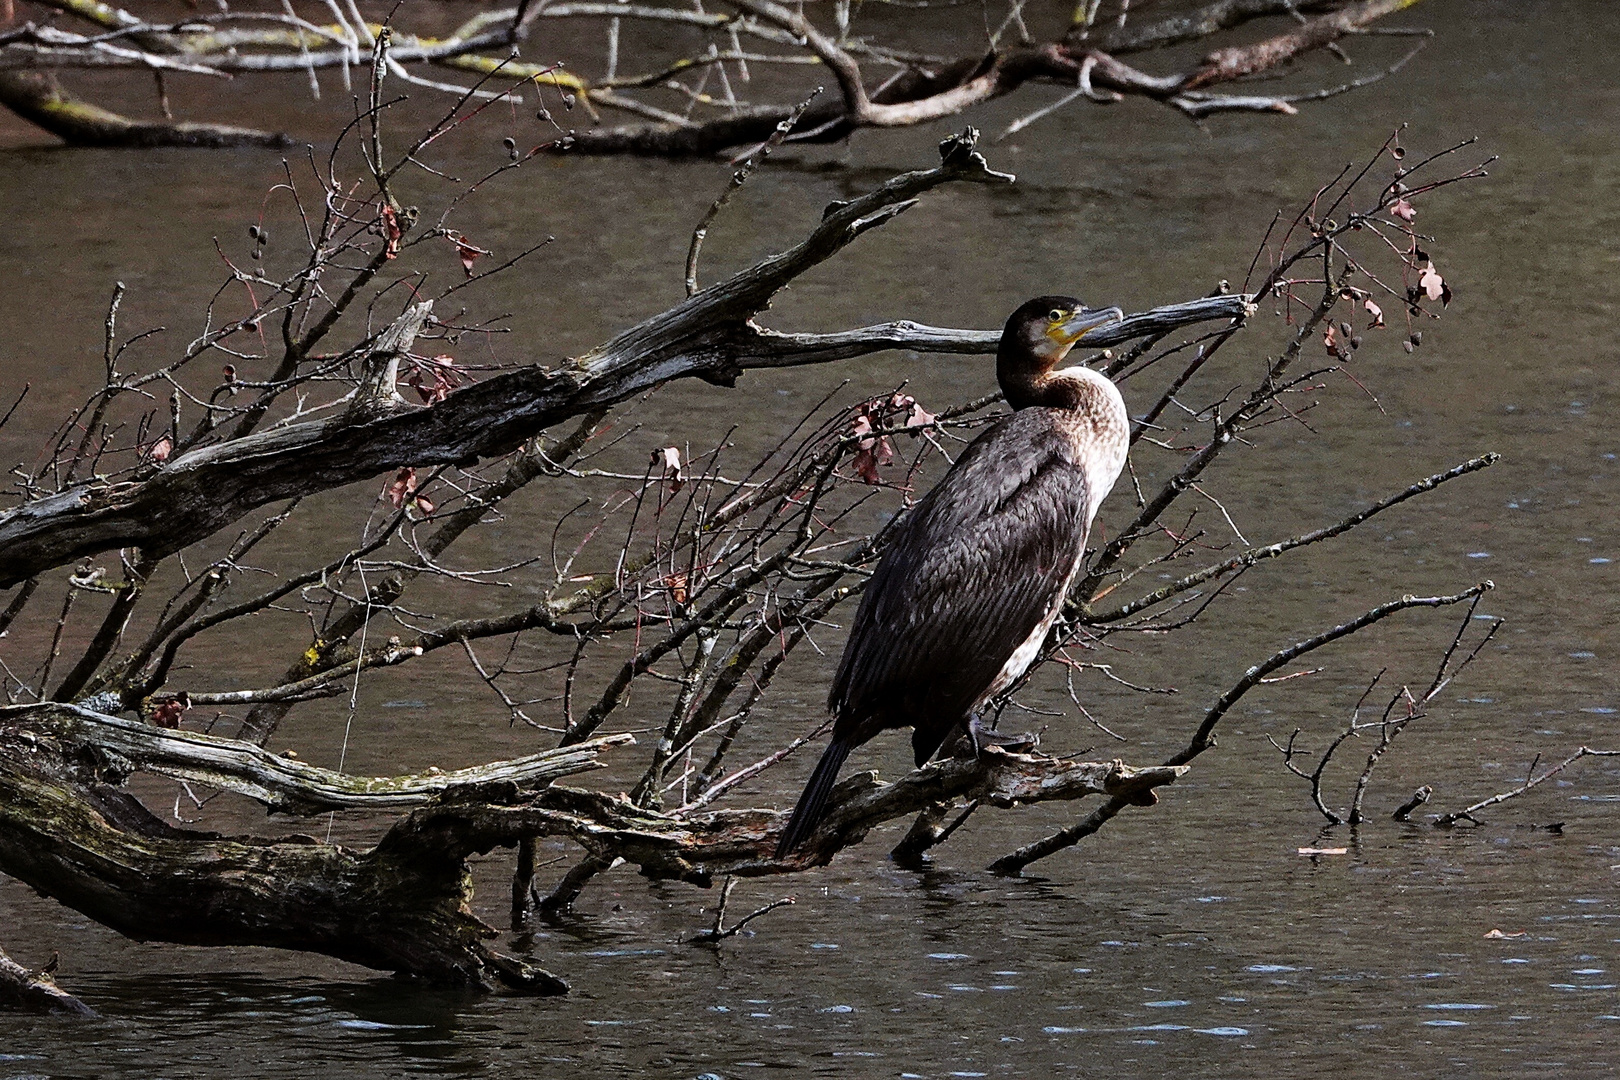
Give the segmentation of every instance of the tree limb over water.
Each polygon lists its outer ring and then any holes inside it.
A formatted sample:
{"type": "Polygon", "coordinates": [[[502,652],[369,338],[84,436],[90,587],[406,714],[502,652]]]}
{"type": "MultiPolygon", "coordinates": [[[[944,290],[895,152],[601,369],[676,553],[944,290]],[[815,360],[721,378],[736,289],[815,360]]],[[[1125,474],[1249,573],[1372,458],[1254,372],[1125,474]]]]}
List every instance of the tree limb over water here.
{"type": "MultiPolygon", "coordinates": [[[[1025,23],[1024,3],[1012,3],[993,32],[986,23],[985,50],[962,56],[931,56],[896,47],[884,40],[894,29],[878,23],[880,19],[848,4],[833,4],[831,28],[823,5],[807,11],[774,0],[729,0],[721,12],[649,4],[531,2],[483,12],[443,36],[412,33],[404,25],[417,13],[390,15],[397,25],[361,21],[349,8],[208,13],[171,23],[148,20],[112,4],[84,0],[19,0],[19,9],[64,17],[72,31],[52,21],[23,23],[0,32],[0,70],[55,73],[73,68],[153,71],[159,79],[166,120],[135,123],[101,111],[88,123],[0,81],[0,103],[76,145],[272,145],[279,136],[168,122],[164,72],[230,79],[266,73],[304,73],[316,97],[322,92],[318,72],[340,71],[347,89],[351,71],[365,70],[378,41],[386,40],[394,77],[436,92],[540,104],[539,119],[565,138],[550,143],[550,150],[660,156],[715,153],[767,141],[776,125],[792,116],[794,141],[836,142],[863,128],[907,127],[956,115],[1032,84],[1078,87],[1061,104],[1083,97],[1094,104],[1131,96],[1157,101],[1194,120],[1222,111],[1297,112],[1297,104],[1350,91],[1397,71],[1413,55],[1341,85],[1290,94],[1226,94],[1209,89],[1285,69],[1305,54],[1331,49],[1348,63],[1338,43],[1418,0],[1220,0],[1157,19],[1133,18],[1127,3],[1116,16],[1094,4],[1077,6],[1073,21],[1057,39],[1038,43],[1025,23]],[[589,66],[583,56],[524,61],[515,54],[541,22],[608,22],[606,75],[598,81],[576,74],[589,66]],[[1184,70],[1154,75],[1120,57],[1214,38],[1256,20],[1297,19],[1297,25],[1256,42],[1218,48],[1184,70]],[[771,96],[778,81],[768,73],[811,67],[832,75],[841,91],[796,114],[791,95],[780,104],[739,98],[738,92],[771,96]],[[621,47],[621,29],[645,27],[662,39],[636,43],[653,54],[644,60],[621,47]],[[421,75],[426,68],[477,76],[472,88],[421,75]],[[566,113],[578,102],[590,123],[565,130],[552,109],[566,113]],[[602,111],[633,115],[638,122],[604,126],[602,111]],[[887,76],[874,88],[866,69],[882,68],[887,76]],[[620,65],[639,61],[647,70],[624,75],[620,65]],[[857,34],[852,21],[872,22],[871,33],[857,34]],[[682,46],[695,37],[702,44],[683,56],[682,46]]],[[[958,14],[874,5],[884,25],[901,18],[926,27],[958,14]]],[[[1017,130],[1053,110],[1044,106],[1008,130],[1017,130]]]]}
{"type": "MultiPolygon", "coordinates": [[[[141,940],[298,948],[448,984],[558,993],[562,980],[490,947],[493,930],[475,912],[468,858],[514,846],[513,920],[560,915],[620,860],[649,877],[706,886],[721,875],[782,875],[825,863],[886,823],[915,816],[896,856],[919,859],[980,810],[1101,796],[1092,815],[995,863],[1009,874],[1065,848],[1182,776],[1236,702],[1289,662],[1403,611],[1461,603],[1485,589],[1386,602],[1255,664],[1195,722],[1185,751],[1151,768],[1000,749],[940,759],[888,781],[860,772],[836,788],[825,822],[790,860],[772,857],[787,815],[755,786],[826,732],[797,708],[765,709],[774,681],[849,610],[929,475],[995,415],[999,394],[953,405],[920,402],[902,387],[852,401],[836,387],[783,431],[753,432],[768,448],[741,458],[730,431],[710,447],[645,442],[627,402],[681,377],[727,387],[748,369],[832,363],[882,350],[987,353],[997,335],[895,322],[810,335],[767,330],[755,322],[780,290],[948,182],[1011,183],[979,154],[972,129],[941,143],[939,166],[896,175],[863,195],[830,204],[802,240],[570,360],[539,366],[528,343],[497,349],[503,321],[462,292],[542,251],[543,242],[500,261],[452,224],[459,206],[546,151],[522,153],[429,208],[402,203],[396,178],[438,137],[479,115],[457,108],[406,147],[386,129],[389,39],[376,38],[368,99],[327,159],[285,174],[245,241],[218,244],[226,278],[189,342],[119,329],[124,285],[111,290],[95,392],[61,419],[0,517],[0,692],[0,871],[141,940]],[[264,749],[299,703],[347,696],[351,721],[378,682],[432,654],[451,658],[500,723],[543,746],[510,760],[386,777],[353,777],[264,749]],[[300,836],[224,836],[204,826],[222,793],[289,814],[399,812],[365,851],[300,836]],[[573,508],[538,517],[514,496],[549,483],[587,494],[573,508]],[[574,859],[544,900],[536,891],[536,843],[560,844],[574,859]],[[139,771],[174,794],[161,818],[123,783],[139,771]],[[309,515],[308,495],[348,508],[348,525],[309,515]],[[559,783],[607,765],[615,792],[559,783]],[[270,651],[273,676],[259,664],[207,661],[270,651]],[[368,479],[383,490],[355,500],[335,490],[368,479]],[[430,293],[447,261],[465,275],[430,293]],[[267,253],[269,230],[299,242],[267,253]]],[[[1115,378],[1137,404],[1126,524],[1094,552],[1030,675],[988,704],[989,714],[1020,707],[1029,678],[1052,675],[1092,672],[1134,692],[1166,694],[1086,658],[1113,635],[1168,635],[1203,618],[1239,576],[1340,537],[1492,465],[1486,453],[1371,501],[1337,496],[1318,527],[1286,535],[1225,505],[1215,465],[1273,452],[1263,429],[1280,422],[1312,433],[1307,414],[1332,389],[1368,394],[1356,354],[1368,342],[1414,350],[1451,293],[1411,222],[1432,192],[1484,170],[1440,171],[1467,143],[1413,163],[1395,131],[1358,171],[1349,168],[1266,233],[1242,286],[1144,312],[1086,340],[1105,350],[1080,359],[1115,378]],[[1263,323],[1275,339],[1234,358],[1226,346],[1263,323]]],[[[1,402],[0,425],[45,408],[26,388],[1,402]]],[[[697,242],[675,282],[696,283],[697,242]]]]}
{"type": "MultiPolygon", "coordinates": [[[[0,587],[10,586],[67,561],[126,545],[138,545],[160,558],[208,536],[261,505],[336,487],[405,466],[463,464],[508,452],[544,429],[684,377],[730,386],[744,370],[824,363],[899,347],[921,352],[993,353],[997,332],[952,330],[899,323],[826,335],[789,335],[763,330],[752,321],[780,289],[866,232],[910,208],[918,196],[946,182],[1011,182],[1012,176],[990,170],[970,144],[965,151],[934,169],[904,174],[851,202],[833,205],[805,241],[685,300],[559,368],[531,365],[480,381],[427,406],[412,407],[396,395],[379,404],[358,396],[347,413],[204,444],[120,480],[96,478],[0,514],[0,587]]],[[[1243,297],[1216,297],[1142,313],[1096,337],[1102,345],[1214,319],[1240,320],[1251,310],[1243,297]]],[[[370,343],[364,357],[409,351],[432,304],[400,316],[416,328],[379,352],[387,331],[370,343]]]]}
{"type": "Polygon", "coordinates": [[[265,945],[304,950],[445,983],[556,993],[567,989],[560,979],[487,948],[493,931],[472,914],[468,857],[542,836],[565,836],[601,859],[629,860],[651,879],[674,879],[705,886],[718,874],[756,875],[789,872],[823,862],[882,822],[905,816],[941,799],[969,796],[1003,806],[1100,794],[1144,805],[1155,801],[1152,788],[1175,781],[1184,768],[1133,769],[1120,762],[1080,763],[995,751],[982,760],[944,759],[887,784],[869,773],[847,779],[813,849],[782,863],[770,857],[788,814],[777,810],[724,810],[665,816],[618,797],[553,785],[550,779],[594,766],[596,753],[635,741],[626,735],[600,739],[575,748],[429,778],[347,778],[268,756],[256,745],[198,734],[153,732],[143,741],[135,724],[73,707],[47,704],[0,709],[0,868],[93,918],[140,940],[212,945],[265,945]],[[229,837],[175,829],[116,786],[133,771],[152,772],[243,794],[275,810],[313,814],[331,806],[354,811],[427,803],[390,828],[373,850],[358,853],[308,837],[229,837]]]}

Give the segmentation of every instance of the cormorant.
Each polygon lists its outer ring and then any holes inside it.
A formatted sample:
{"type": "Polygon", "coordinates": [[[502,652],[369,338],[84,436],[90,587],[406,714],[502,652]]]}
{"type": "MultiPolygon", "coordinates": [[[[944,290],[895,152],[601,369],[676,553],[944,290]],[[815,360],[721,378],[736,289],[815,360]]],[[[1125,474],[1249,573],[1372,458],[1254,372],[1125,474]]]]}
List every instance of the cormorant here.
{"type": "Polygon", "coordinates": [[[1072,297],[1044,296],[1024,303],[1007,321],[997,351],[997,380],[1014,412],[978,436],[901,524],[865,589],[828,699],[837,716],[832,738],[796,806],[775,852],[781,859],[803,844],[824,814],[826,801],[848,752],[887,729],[912,726],[916,765],[920,766],[963,728],[979,739],[977,709],[1024,673],[1041,649],[1083,558],[1091,521],[1125,464],[1129,439],[1128,417],[1120,392],[1108,378],[1081,366],[1053,370],[1089,331],[1123,319],[1119,308],[1088,310],[1072,297]]]}

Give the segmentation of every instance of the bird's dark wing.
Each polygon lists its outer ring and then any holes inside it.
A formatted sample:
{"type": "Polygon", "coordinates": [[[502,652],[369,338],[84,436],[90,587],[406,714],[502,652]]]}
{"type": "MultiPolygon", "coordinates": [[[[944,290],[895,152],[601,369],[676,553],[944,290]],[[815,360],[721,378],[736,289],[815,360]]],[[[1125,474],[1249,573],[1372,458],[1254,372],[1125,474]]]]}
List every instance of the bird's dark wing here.
{"type": "Polygon", "coordinates": [[[883,728],[908,724],[955,724],[987,689],[1010,656],[1041,622],[1084,548],[1088,495],[1085,474],[1070,443],[1045,408],[1021,410],[981,435],[904,522],[865,591],[828,700],[846,733],[859,742],[883,728]]]}

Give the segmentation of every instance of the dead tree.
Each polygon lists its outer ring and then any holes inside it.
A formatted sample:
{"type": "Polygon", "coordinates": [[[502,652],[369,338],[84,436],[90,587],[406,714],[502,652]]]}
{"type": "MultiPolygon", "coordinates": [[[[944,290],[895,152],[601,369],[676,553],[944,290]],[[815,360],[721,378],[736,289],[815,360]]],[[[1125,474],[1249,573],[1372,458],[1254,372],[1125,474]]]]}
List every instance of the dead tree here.
{"type": "MultiPolygon", "coordinates": [[[[702,222],[685,269],[689,297],[576,358],[528,358],[479,369],[464,356],[499,325],[458,306],[491,274],[516,272],[535,250],[492,254],[455,228],[457,207],[544,151],[521,154],[433,209],[400,204],[394,178],[428,161],[436,136],[479,115],[459,101],[439,126],[389,152],[390,41],[377,38],[367,105],[326,158],[278,183],[275,218],[254,222],[195,338],[181,345],[119,330],[120,285],[107,309],[102,388],[67,415],[0,515],[0,686],[0,870],[135,938],[205,944],[253,944],[307,950],[446,983],[560,992],[562,980],[489,947],[493,930],[473,912],[468,857],[515,846],[514,918],[524,919],[535,890],[535,839],[561,836],[581,852],[542,906],[557,911],[620,859],[649,877],[707,886],[716,876],[786,874],[824,863],[884,822],[916,815],[903,854],[920,856],[975,810],[1101,796],[1099,808],[1070,828],[1021,847],[995,864],[1008,874],[1073,843],[1187,771],[1232,705],[1282,666],[1399,612],[1465,602],[1490,586],[1391,601],[1302,639],[1248,669],[1194,724],[1187,748],[1163,763],[1080,762],[1029,752],[943,758],[900,777],[848,776],[810,843],[786,861],[772,855],[786,811],[752,804],[745,785],[817,737],[817,721],[790,733],[760,722],[758,705],[802,644],[855,596],[886,543],[885,514],[901,513],[953,442],[994,416],[995,397],[931,411],[901,390],[857,402],[824,401],[758,461],[731,463],[724,446],[643,448],[603,432],[614,409],[675,379],[703,379],[719,399],[751,369],[830,363],[886,349],[987,354],[998,334],[896,322],[826,334],[777,332],[756,322],[780,288],[949,183],[1011,184],[979,154],[972,129],[941,144],[940,162],[828,207],[800,242],[704,289],[696,281],[702,222]],[[356,778],[265,751],[289,708],[341,694],[444,648],[460,655],[506,719],[554,747],[457,772],[356,778]],[[226,836],[165,821],[124,785],[135,771],[166,778],[199,808],[221,792],[287,815],[392,813],[363,852],[302,835],[226,836]],[[257,568],[250,557],[316,493],[379,478],[384,486],[349,546],[299,564],[257,568]],[[515,492],[564,475],[599,492],[573,513],[530,525],[535,547],[511,566],[457,564],[458,540],[509,511],[515,492]],[[202,635],[252,641],[289,610],[311,621],[280,682],[230,690],[231,673],[189,669],[183,658],[202,635]],[[632,742],[642,747],[622,795],[564,782],[614,758],[622,774],[632,742]],[[464,610],[424,616],[404,601],[425,580],[459,588],[464,610]],[[470,595],[480,583],[524,583],[534,595],[517,602],[470,595]],[[305,239],[297,258],[265,255],[268,229],[305,239]],[[457,280],[430,290],[447,264],[457,280]]],[[[1493,462],[1489,454],[1435,474],[1314,532],[1226,551],[1203,538],[1204,470],[1269,423],[1299,423],[1315,396],[1342,385],[1364,334],[1395,338],[1400,323],[1409,350],[1450,290],[1411,222],[1431,192],[1484,170],[1441,171],[1460,146],[1410,164],[1397,134],[1267,233],[1244,287],[1140,313],[1090,340],[1111,348],[1088,359],[1151,405],[1136,420],[1132,455],[1166,454],[1176,465],[1158,490],[1136,488],[1131,520],[1091,560],[1043,659],[1126,681],[1073,655],[1117,633],[1168,633],[1199,618],[1247,568],[1334,536],[1493,462]],[[1280,312],[1276,351],[1247,366],[1247,387],[1196,407],[1229,343],[1245,338],[1261,306],[1280,312]],[[1197,561],[1204,565],[1143,591],[1139,574],[1197,561]]],[[[22,390],[3,418],[43,408],[22,390]]]]}
{"type": "Polygon", "coordinates": [[[772,0],[728,0],[712,13],[698,6],[521,0],[513,7],[485,11],[440,37],[406,29],[428,13],[382,6],[363,19],[354,5],[304,3],[194,14],[175,22],[152,21],[115,5],[67,0],[17,0],[12,24],[0,31],[0,104],[74,145],[285,145],[286,135],[172,120],[165,79],[233,80],[264,73],[304,73],[315,97],[337,80],[346,96],[380,42],[387,42],[389,75],[424,91],[461,95],[466,85],[445,79],[500,76],[501,85],[471,91],[482,97],[504,96],[533,107],[552,151],[678,156],[761,144],[814,84],[831,77],[838,87],[796,117],[794,141],[837,142],[857,129],[903,127],[950,117],[1033,84],[1060,85],[1069,93],[1016,121],[1009,134],[1076,100],[1105,105],[1131,95],[1157,101],[1194,121],[1226,110],[1293,114],[1299,105],[1358,89],[1398,70],[1426,43],[1430,30],[1373,26],[1418,0],[1217,0],[1133,13],[1127,0],[1064,6],[1060,15],[1013,0],[988,23],[977,6],[935,10],[837,1],[789,6],[772,0]],[[1285,92],[1245,93],[1245,83],[1287,72],[1303,57],[1325,51],[1350,64],[1341,42],[1374,34],[1416,39],[1416,48],[1382,58],[1354,78],[1285,92]],[[55,81],[62,71],[110,69],[153,74],[163,119],[139,122],[78,99],[55,81]],[[927,55],[890,44],[899,22],[924,25],[944,35],[979,29],[983,48],[965,55],[927,55]],[[1190,45],[1221,46],[1177,70],[1154,74],[1122,58],[1190,45]],[[553,49],[554,30],[572,30],[573,53],[521,59],[518,49],[553,49]],[[1233,45],[1232,32],[1260,20],[1266,37],[1233,45]],[[605,35],[581,45],[591,24],[605,27],[605,35]],[[601,77],[586,76],[604,47],[601,77]],[[1029,24],[1046,25],[1050,40],[1037,39],[1029,24]],[[633,119],[610,125],[608,114],[633,119]]]}

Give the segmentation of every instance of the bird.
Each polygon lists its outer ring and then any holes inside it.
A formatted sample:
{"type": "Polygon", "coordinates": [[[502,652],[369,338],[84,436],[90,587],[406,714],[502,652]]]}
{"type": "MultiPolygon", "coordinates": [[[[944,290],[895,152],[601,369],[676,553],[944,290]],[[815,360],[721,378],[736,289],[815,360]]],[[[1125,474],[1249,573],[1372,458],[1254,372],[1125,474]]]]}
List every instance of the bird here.
{"type": "Polygon", "coordinates": [[[801,848],[824,816],[827,800],[848,753],[886,730],[909,726],[918,768],[964,729],[975,743],[996,739],[979,727],[978,709],[1021,677],[1035,660],[1080,567],[1093,518],[1124,467],[1130,439],[1129,419],[1121,393],[1108,377],[1082,366],[1059,367],[1074,346],[1093,330],[1122,321],[1120,308],[1089,309],[1070,296],[1040,296],[1021,305],[1007,320],[997,350],[997,381],[1013,412],[983,432],[898,525],[864,591],[829,694],[828,709],[836,716],[831,739],[796,805],[775,851],[779,860],[801,848]]]}

